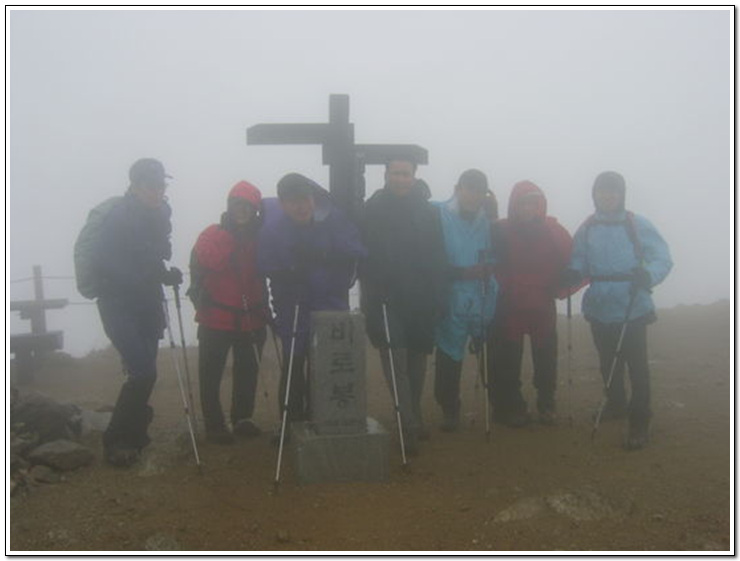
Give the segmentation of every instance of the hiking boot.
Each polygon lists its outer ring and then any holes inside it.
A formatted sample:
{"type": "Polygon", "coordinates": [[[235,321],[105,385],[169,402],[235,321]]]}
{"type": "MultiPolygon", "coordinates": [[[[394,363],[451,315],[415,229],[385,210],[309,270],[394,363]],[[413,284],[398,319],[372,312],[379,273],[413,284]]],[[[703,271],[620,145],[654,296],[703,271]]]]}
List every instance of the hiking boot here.
{"type": "Polygon", "coordinates": [[[502,424],[511,428],[520,428],[526,426],[531,422],[531,418],[526,409],[524,409],[517,411],[502,411],[501,408],[495,408],[493,411],[491,416],[493,421],[497,423],[502,424]]]}
{"type": "Polygon", "coordinates": [[[228,445],[233,444],[235,440],[233,434],[223,427],[222,429],[206,431],[206,438],[207,442],[215,444],[224,445],[228,445]]]}
{"type": "Polygon", "coordinates": [[[403,437],[405,453],[408,456],[417,456],[419,452],[418,438],[416,433],[404,431],[403,433],[403,437]]]}
{"type": "MultiPolygon", "coordinates": [[[[625,404],[616,405],[609,401],[605,404],[600,421],[605,421],[622,420],[626,418],[628,413],[628,410],[625,404]]],[[[592,420],[595,422],[598,415],[598,410],[592,414],[592,420]]]]}
{"type": "MultiPolygon", "coordinates": [[[[277,447],[280,445],[281,431],[281,426],[278,426],[273,433],[270,439],[271,444],[277,447]]],[[[290,428],[286,427],[284,438],[284,444],[288,444],[290,441],[290,428]]]]}
{"type": "Polygon", "coordinates": [[[140,458],[140,452],[138,449],[120,448],[113,448],[105,451],[105,459],[108,464],[115,467],[129,467],[136,463],[140,458]]]}
{"type": "Polygon", "coordinates": [[[521,412],[516,412],[509,415],[505,418],[504,423],[507,426],[511,428],[521,428],[527,426],[531,421],[531,417],[527,411],[519,411],[521,412]]]}
{"type": "Polygon", "coordinates": [[[430,432],[426,425],[420,425],[417,429],[416,435],[418,440],[420,441],[424,441],[429,440],[430,436],[430,432]]]}
{"type": "Polygon", "coordinates": [[[459,418],[455,416],[445,415],[443,421],[440,426],[440,430],[444,432],[456,432],[459,428],[459,418]]]}
{"type": "Polygon", "coordinates": [[[538,419],[541,424],[548,426],[553,426],[557,424],[557,419],[554,408],[546,408],[538,412],[539,414],[538,419]]]}
{"type": "Polygon", "coordinates": [[[630,422],[628,435],[625,444],[625,449],[630,451],[642,449],[647,445],[649,440],[648,425],[646,422],[630,422]]]}
{"type": "Polygon", "coordinates": [[[233,429],[233,434],[242,437],[254,437],[258,436],[262,434],[262,430],[250,419],[241,419],[234,424],[233,429]]]}

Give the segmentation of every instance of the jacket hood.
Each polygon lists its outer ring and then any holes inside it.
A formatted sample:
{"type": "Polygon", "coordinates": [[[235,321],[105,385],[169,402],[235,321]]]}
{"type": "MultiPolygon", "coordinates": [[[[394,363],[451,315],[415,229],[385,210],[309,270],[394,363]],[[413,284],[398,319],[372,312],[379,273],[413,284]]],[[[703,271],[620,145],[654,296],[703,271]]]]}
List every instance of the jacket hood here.
{"type": "Polygon", "coordinates": [[[623,176],[617,172],[611,171],[606,171],[599,174],[595,180],[592,189],[592,197],[594,200],[594,205],[599,212],[599,210],[596,204],[595,195],[598,190],[610,190],[616,192],[620,198],[619,212],[624,211],[625,207],[626,191],[626,184],[623,176]]]}
{"type": "Polygon", "coordinates": [[[518,211],[524,200],[533,197],[537,200],[536,216],[541,219],[545,219],[547,212],[547,202],[543,191],[537,185],[530,181],[527,180],[516,183],[513,187],[508,206],[508,219],[516,221],[518,217],[518,211]]]}
{"type": "Polygon", "coordinates": [[[259,208],[262,197],[260,191],[257,187],[246,181],[240,181],[234,185],[229,192],[228,197],[229,199],[234,198],[242,199],[247,201],[255,208],[259,208]]]}

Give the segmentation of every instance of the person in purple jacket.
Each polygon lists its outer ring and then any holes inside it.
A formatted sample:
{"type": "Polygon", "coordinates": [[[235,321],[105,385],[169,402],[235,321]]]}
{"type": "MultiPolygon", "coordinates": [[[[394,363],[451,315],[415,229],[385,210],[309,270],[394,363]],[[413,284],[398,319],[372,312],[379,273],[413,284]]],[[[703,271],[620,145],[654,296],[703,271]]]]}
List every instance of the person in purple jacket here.
{"type": "Polygon", "coordinates": [[[281,411],[285,398],[294,317],[298,307],[296,338],[288,408],[288,421],[307,421],[310,416],[308,405],[308,372],[309,330],[311,312],[330,310],[349,310],[349,290],[355,281],[358,261],[365,256],[366,252],[361,242],[358,228],[334,205],[328,192],[312,180],[297,173],[290,173],[282,178],[277,185],[278,198],[264,198],[264,222],[259,236],[257,262],[259,272],[268,279],[274,319],[274,327],[282,342],[283,366],[279,387],[279,404],[281,411]]]}

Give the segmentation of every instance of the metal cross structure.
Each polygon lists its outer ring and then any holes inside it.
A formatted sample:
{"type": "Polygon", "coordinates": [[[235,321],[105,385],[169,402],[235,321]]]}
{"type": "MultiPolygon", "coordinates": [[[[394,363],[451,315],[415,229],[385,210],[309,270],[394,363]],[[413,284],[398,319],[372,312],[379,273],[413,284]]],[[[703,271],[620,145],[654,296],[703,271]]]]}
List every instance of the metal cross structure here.
{"type": "Polygon", "coordinates": [[[354,135],[354,124],[349,122],[349,96],[345,94],[332,94],[329,98],[329,123],[279,124],[257,124],[247,128],[247,145],[305,144],[318,144],[322,146],[322,163],[329,166],[329,190],[336,205],[354,219],[358,217],[365,194],[364,170],[366,165],[383,165],[393,159],[398,158],[411,161],[417,164],[426,164],[429,159],[427,150],[417,145],[399,144],[355,144],[354,135]]]}

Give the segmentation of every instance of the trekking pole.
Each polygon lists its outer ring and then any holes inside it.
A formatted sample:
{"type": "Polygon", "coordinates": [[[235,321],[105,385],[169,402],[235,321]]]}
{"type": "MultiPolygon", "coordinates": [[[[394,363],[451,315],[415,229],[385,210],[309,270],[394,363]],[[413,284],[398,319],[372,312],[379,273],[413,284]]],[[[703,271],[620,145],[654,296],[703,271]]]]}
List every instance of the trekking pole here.
{"type": "Polygon", "coordinates": [[[568,417],[568,421],[571,426],[573,424],[572,397],[572,378],[573,374],[572,359],[572,306],[571,295],[570,292],[567,296],[567,357],[568,379],[568,388],[566,393],[568,404],[567,410],[569,411],[568,417]]]}
{"type": "Polygon", "coordinates": [[[201,474],[202,468],[199,456],[191,414],[191,408],[188,401],[182,379],[182,374],[180,370],[179,363],[177,358],[176,347],[172,331],[168,305],[164,299],[163,304],[166,320],[166,327],[168,333],[173,363],[175,369],[181,396],[183,403],[185,416],[194,453],[196,464],[201,474]]]}
{"type": "Polygon", "coordinates": [[[633,304],[637,293],[636,289],[630,288],[630,298],[627,307],[624,321],[621,328],[620,333],[608,377],[605,384],[604,393],[594,423],[591,434],[591,439],[593,440],[597,431],[603,411],[608,399],[608,394],[619,357],[621,353],[625,334],[633,304]]]}
{"type": "MultiPolygon", "coordinates": [[[[185,377],[188,394],[191,407],[193,407],[194,400],[191,382],[190,372],[186,348],[181,309],[181,303],[179,291],[179,285],[174,285],[173,289],[181,339],[181,343],[185,372],[185,377]]],[[[197,416],[193,408],[192,417],[194,428],[197,432],[198,426],[197,416]]]]}
{"type": "MultiPolygon", "coordinates": [[[[482,296],[481,309],[481,331],[482,343],[480,353],[482,356],[482,369],[481,373],[483,378],[484,392],[485,430],[486,440],[490,441],[491,429],[490,411],[489,388],[488,363],[488,339],[486,331],[485,312],[488,293],[488,279],[484,276],[481,282],[481,292],[482,296]]],[[[479,261],[485,263],[485,254],[486,250],[479,251],[479,261]]]]}
{"type": "Polygon", "coordinates": [[[386,337],[386,341],[388,345],[388,350],[390,367],[393,393],[395,410],[400,442],[402,459],[404,467],[407,466],[407,462],[405,448],[405,444],[403,436],[402,423],[400,411],[393,355],[391,344],[389,326],[387,314],[387,307],[385,301],[382,306],[384,325],[386,337]]]}
{"type": "Polygon", "coordinates": [[[286,386],[282,417],[281,429],[277,464],[274,485],[276,491],[280,483],[279,482],[281,465],[286,425],[292,376],[292,371],[294,359],[296,338],[298,317],[300,306],[296,303],[294,311],[294,316],[291,337],[291,342],[288,367],[286,379],[286,386]]]}

